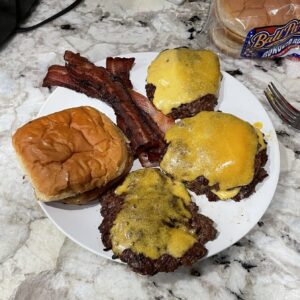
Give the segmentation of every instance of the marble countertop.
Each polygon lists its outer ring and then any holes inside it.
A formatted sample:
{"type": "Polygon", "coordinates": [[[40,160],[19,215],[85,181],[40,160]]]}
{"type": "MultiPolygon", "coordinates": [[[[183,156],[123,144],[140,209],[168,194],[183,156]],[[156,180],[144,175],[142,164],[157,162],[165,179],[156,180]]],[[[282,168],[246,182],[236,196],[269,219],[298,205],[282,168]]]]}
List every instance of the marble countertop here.
{"type": "MultiPolygon", "coordinates": [[[[300,108],[300,64],[288,60],[266,61],[235,60],[221,55],[223,69],[229,71],[239,70],[235,76],[255,94],[264,106],[275,125],[280,143],[281,161],[281,172],[278,187],[270,207],[252,231],[230,248],[189,268],[182,268],[172,274],[161,274],[151,277],[143,277],[132,272],[125,266],[92,254],[65,237],[46,217],[35,200],[32,189],[19,168],[11,144],[11,134],[21,125],[34,118],[50,93],[48,89],[40,86],[49,65],[62,62],[63,52],[68,49],[80,52],[94,62],[105,57],[122,53],[148,51],[159,51],[167,47],[190,46],[195,48],[201,46],[199,36],[209,9],[209,1],[188,1],[179,6],[163,0],[122,0],[101,1],[87,0],[72,12],[37,30],[15,36],[0,49],[0,208],[0,299],[13,299],[17,300],[32,299],[38,300],[59,299],[228,299],[300,299],[300,134],[282,123],[270,108],[263,95],[263,90],[268,82],[274,81],[286,96],[300,108]]],[[[33,24],[56,12],[71,1],[42,1],[26,25],[33,24]]]]}

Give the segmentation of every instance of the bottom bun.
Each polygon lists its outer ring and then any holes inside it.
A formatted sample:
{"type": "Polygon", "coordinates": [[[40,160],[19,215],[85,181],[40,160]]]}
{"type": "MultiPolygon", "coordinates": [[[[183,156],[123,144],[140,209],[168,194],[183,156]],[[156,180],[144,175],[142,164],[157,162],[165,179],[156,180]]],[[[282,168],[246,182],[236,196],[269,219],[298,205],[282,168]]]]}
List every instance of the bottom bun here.
{"type": "Polygon", "coordinates": [[[83,205],[95,200],[103,193],[103,189],[97,188],[80,194],[79,194],[75,196],[69,197],[62,200],[60,201],[63,202],[64,204],[79,205],[83,205]]]}
{"type": "Polygon", "coordinates": [[[132,166],[133,162],[133,158],[131,154],[131,151],[128,145],[128,153],[129,153],[128,157],[127,164],[122,174],[118,177],[110,182],[105,186],[100,188],[96,188],[92,190],[81,193],[71,197],[65,198],[59,201],[65,204],[76,205],[83,205],[93,201],[113,187],[118,184],[126,177],[130,170],[132,166]]]}
{"type": "Polygon", "coordinates": [[[210,35],[213,42],[221,51],[228,55],[239,58],[242,48],[242,44],[238,42],[230,37],[227,30],[223,27],[213,27],[211,30],[210,35]]]}

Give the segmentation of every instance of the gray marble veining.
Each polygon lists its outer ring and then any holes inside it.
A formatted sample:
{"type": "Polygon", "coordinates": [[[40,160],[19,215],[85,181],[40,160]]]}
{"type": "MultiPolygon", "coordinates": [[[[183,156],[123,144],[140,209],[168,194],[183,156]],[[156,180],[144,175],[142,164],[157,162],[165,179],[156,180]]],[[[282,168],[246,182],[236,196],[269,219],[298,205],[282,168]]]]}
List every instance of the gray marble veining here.
{"type": "MultiPolygon", "coordinates": [[[[0,299],[33,300],[62,299],[252,299],[300,299],[300,144],[299,133],[281,123],[270,108],[263,95],[263,90],[269,81],[274,81],[288,98],[300,109],[300,64],[289,60],[263,61],[235,60],[221,55],[223,69],[228,71],[241,70],[235,77],[245,84],[261,101],[274,123],[280,142],[281,162],[281,175],[275,196],[269,208],[261,220],[253,230],[229,249],[190,268],[182,268],[172,274],[160,274],[153,277],[143,277],[132,272],[125,266],[97,256],[81,248],[63,235],[45,216],[36,202],[30,185],[19,168],[11,144],[11,136],[17,127],[34,118],[50,92],[47,88],[41,88],[41,82],[49,65],[62,62],[62,55],[66,49],[78,51],[93,61],[97,61],[109,55],[132,52],[159,51],[168,47],[188,46],[200,47],[199,36],[209,8],[209,1],[187,1],[179,7],[168,1],[125,0],[99,1],[86,0],[81,6],[57,20],[35,31],[16,35],[0,49],[0,248],[0,299]]],[[[56,12],[71,1],[42,1],[26,25],[33,24],[56,12]]]]}

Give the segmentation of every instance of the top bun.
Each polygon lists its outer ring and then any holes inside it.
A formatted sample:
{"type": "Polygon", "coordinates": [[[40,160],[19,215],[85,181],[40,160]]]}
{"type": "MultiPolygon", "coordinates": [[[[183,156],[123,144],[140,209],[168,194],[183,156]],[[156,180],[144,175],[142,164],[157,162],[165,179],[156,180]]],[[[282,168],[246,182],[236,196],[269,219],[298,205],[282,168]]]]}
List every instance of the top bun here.
{"type": "Polygon", "coordinates": [[[123,174],[123,172],[128,170],[128,165],[131,160],[125,137],[109,118],[92,107],[81,107],[68,109],[33,120],[17,130],[13,137],[13,145],[17,155],[25,171],[29,176],[34,187],[38,199],[46,202],[60,200],[78,195],[97,188],[102,188],[123,174]]]}
{"type": "Polygon", "coordinates": [[[282,25],[293,19],[300,19],[300,4],[299,0],[223,0],[216,0],[216,13],[219,20],[224,26],[235,34],[245,38],[250,30],[254,28],[275,25],[282,25]]]}

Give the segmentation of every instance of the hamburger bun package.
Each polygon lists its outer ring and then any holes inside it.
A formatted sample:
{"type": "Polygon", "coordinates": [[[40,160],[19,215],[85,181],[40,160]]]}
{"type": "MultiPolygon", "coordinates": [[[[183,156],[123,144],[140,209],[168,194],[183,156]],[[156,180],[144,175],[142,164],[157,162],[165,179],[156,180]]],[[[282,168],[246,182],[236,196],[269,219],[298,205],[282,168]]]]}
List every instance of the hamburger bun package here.
{"type": "Polygon", "coordinates": [[[280,57],[288,57],[296,60],[300,60],[300,0],[213,0],[212,3],[210,17],[207,28],[211,40],[216,47],[226,54],[234,57],[270,59],[280,57]]]}

